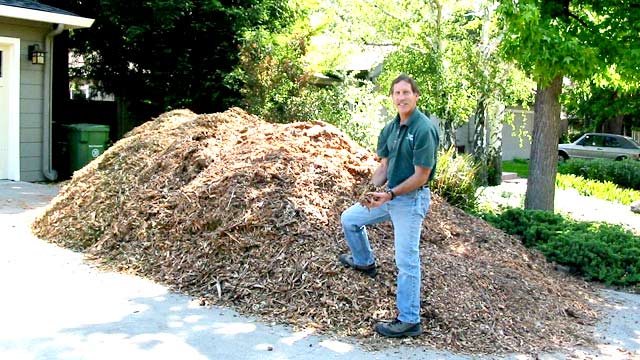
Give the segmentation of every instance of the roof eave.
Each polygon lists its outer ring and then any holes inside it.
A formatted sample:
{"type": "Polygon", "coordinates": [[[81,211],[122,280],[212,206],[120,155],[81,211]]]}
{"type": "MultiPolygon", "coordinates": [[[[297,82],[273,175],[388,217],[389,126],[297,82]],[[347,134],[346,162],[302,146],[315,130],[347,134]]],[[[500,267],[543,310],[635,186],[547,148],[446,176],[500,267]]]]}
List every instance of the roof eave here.
{"type": "Polygon", "coordinates": [[[7,17],[48,23],[63,24],[66,29],[89,28],[93,24],[94,19],[82,17],[48,12],[17,7],[4,5],[0,5],[0,14],[5,17],[7,17]]]}

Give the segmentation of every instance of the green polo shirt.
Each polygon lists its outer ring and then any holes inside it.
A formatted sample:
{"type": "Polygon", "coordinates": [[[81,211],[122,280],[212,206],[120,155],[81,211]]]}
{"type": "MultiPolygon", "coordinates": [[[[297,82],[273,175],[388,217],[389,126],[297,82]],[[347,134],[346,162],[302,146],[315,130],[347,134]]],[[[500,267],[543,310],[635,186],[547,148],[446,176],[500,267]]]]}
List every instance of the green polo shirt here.
{"type": "Polygon", "coordinates": [[[416,108],[406,123],[401,126],[399,114],[392,121],[385,125],[379,136],[377,148],[377,155],[381,158],[388,158],[388,165],[387,176],[389,188],[393,188],[414,174],[416,166],[431,168],[429,181],[433,179],[436,171],[437,157],[437,152],[439,145],[439,133],[437,128],[426,115],[416,108]]]}

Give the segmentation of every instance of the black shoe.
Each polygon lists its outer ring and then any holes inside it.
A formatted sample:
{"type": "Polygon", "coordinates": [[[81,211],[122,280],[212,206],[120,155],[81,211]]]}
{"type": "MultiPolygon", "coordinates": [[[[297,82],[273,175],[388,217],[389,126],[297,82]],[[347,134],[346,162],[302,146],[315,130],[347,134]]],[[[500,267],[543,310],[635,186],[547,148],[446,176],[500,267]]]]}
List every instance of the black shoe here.
{"type": "Polygon", "coordinates": [[[353,260],[353,256],[348,254],[341,254],[339,257],[339,261],[343,264],[352,268],[356,270],[364,273],[371,277],[375,277],[377,273],[376,265],[375,262],[369,265],[363,266],[355,264],[353,260]]]}
{"type": "Polygon", "coordinates": [[[419,323],[406,323],[401,321],[395,318],[392,322],[380,322],[375,325],[375,331],[384,336],[393,338],[411,336],[417,336],[422,333],[421,324],[419,323]]]}

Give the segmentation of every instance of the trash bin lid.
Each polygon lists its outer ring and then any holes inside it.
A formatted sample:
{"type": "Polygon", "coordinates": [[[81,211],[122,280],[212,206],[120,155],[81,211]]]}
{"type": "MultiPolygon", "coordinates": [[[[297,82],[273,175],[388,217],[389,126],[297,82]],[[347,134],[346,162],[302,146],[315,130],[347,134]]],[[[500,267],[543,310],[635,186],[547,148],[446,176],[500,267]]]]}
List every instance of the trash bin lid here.
{"type": "Polygon", "coordinates": [[[110,128],[109,127],[108,125],[95,124],[85,123],[79,123],[75,124],[66,124],[62,126],[73,131],[84,132],[108,132],[110,128]]]}

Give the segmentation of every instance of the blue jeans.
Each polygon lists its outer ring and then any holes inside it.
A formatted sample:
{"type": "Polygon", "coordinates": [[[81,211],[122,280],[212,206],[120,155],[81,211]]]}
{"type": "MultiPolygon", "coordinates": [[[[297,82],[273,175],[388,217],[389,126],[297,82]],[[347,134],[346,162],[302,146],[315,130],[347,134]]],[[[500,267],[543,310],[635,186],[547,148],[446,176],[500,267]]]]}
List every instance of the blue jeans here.
{"type": "Polygon", "coordinates": [[[397,285],[397,299],[398,319],[403,322],[410,323],[420,323],[420,302],[421,268],[419,249],[422,223],[430,205],[431,195],[429,188],[420,188],[406,194],[400,195],[376,208],[369,209],[357,203],[343,212],[341,217],[342,227],[355,264],[360,265],[368,265],[373,263],[375,259],[367,234],[366,225],[378,223],[391,219],[394,231],[395,261],[398,270],[397,285]]]}

